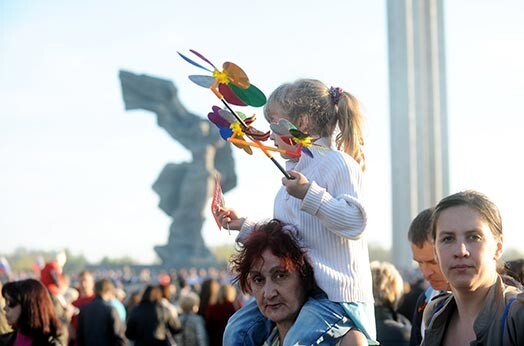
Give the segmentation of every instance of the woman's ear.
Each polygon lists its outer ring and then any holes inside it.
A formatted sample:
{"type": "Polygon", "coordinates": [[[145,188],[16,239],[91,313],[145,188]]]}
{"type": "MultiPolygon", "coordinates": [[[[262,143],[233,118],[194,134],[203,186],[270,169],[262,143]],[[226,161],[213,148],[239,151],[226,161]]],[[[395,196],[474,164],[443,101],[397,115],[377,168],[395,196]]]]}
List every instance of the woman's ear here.
{"type": "Polygon", "coordinates": [[[501,258],[503,251],[503,235],[501,235],[497,238],[499,239],[495,239],[496,243],[496,249],[494,258],[495,260],[499,260],[501,258]]]}

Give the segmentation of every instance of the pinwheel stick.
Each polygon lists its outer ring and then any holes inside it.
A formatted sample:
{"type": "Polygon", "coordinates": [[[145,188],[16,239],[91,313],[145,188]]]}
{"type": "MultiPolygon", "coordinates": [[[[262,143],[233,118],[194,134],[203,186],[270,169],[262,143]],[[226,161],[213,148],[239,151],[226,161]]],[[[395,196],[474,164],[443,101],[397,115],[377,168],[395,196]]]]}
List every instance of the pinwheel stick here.
{"type": "MultiPolygon", "coordinates": [[[[266,148],[255,139],[250,137],[254,142],[260,145],[259,147],[262,151],[277,167],[287,179],[292,180],[294,179],[278,162],[266,148]]],[[[237,114],[229,105],[225,100],[223,96],[216,90],[212,89],[215,94],[222,102],[230,112],[234,115],[236,119],[241,125],[244,130],[248,128],[247,124],[237,114]]]]}

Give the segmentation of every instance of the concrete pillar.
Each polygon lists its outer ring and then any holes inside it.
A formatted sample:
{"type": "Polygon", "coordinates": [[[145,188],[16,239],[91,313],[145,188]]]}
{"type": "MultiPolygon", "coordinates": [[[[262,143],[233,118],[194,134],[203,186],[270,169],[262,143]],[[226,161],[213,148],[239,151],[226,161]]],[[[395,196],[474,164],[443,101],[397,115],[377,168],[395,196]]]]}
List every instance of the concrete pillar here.
{"type": "Polygon", "coordinates": [[[445,56],[442,0],[387,0],[388,22],[389,72],[392,172],[392,228],[393,242],[392,253],[393,261],[398,267],[406,268],[411,266],[411,253],[407,237],[407,232],[410,222],[421,210],[433,205],[449,193],[445,67],[445,56]]]}

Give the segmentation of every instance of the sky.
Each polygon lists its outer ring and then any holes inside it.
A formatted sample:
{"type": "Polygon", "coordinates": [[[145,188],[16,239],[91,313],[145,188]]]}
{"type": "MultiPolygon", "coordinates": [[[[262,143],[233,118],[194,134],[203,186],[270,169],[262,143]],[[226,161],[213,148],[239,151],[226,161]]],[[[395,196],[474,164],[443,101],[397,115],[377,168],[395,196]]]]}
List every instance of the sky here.
{"type": "MultiPolygon", "coordinates": [[[[367,162],[366,189],[369,223],[367,231],[370,243],[389,248],[391,244],[391,184],[389,132],[388,66],[386,0],[337,0],[169,1],[28,1],[0,0],[0,253],[9,253],[18,247],[49,250],[66,248],[93,261],[108,257],[130,256],[143,263],[152,263],[156,257],[152,246],[166,244],[171,219],[158,208],[158,197],[151,188],[165,164],[189,160],[189,153],[156,124],[155,114],[144,111],[125,111],[118,77],[119,69],[173,80],[184,106],[203,117],[217,101],[212,93],[191,83],[186,76],[200,72],[175,53],[196,49],[217,64],[232,60],[245,70],[253,83],[268,95],[278,84],[304,77],[320,79],[329,86],[339,86],[355,95],[364,106],[367,162]]],[[[524,251],[520,217],[521,199],[523,195],[521,151],[524,146],[523,102],[524,96],[524,3],[520,0],[463,0],[445,2],[445,21],[451,192],[471,188],[484,192],[496,202],[502,212],[506,246],[524,251]]],[[[272,216],[273,197],[280,185],[281,173],[260,153],[250,156],[235,150],[238,186],[225,196],[228,205],[257,220],[272,216]]],[[[202,235],[209,246],[234,243],[234,235],[218,230],[208,211],[202,235]]],[[[255,127],[268,130],[260,109],[247,109],[259,115],[255,127]]]]}

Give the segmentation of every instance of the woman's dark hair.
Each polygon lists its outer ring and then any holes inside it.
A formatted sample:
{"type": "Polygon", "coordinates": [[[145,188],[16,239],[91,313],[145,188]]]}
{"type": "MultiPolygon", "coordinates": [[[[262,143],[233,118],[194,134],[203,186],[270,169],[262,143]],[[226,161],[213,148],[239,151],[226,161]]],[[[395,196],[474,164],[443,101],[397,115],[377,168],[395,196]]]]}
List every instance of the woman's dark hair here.
{"type": "Polygon", "coordinates": [[[237,253],[233,255],[231,260],[232,270],[237,273],[234,282],[238,282],[243,292],[250,292],[249,274],[252,266],[257,260],[262,259],[263,252],[268,248],[277,257],[281,260],[282,265],[287,269],[295,269],[299,274],[301,283],[308,295],[316,286],[312,267],[307,260],[305,252],[298,244],[298,240],[294,234],[296,229],[278,220],[274,219],[266,223],[262,224],[256,226],[254,231],[250,234],[237,253]]]}
{"type": "Polygon", "coordinates": [[[161,303],[162,299],[162,290],[157,286],[148,285],[145,290],[142,296],[141,303],[148,302],[158,304],[156,303],[161,303]]]}
{"type": "Polygon", "coordinates": [[[2,296],[7,299],[21,305],[21,313],[14,328],[18,330],[22,333],[33,338],[36,342],[45,341],[51,337],[55,338],[59,335],[60,327],[57,315],[55,311],[51,297],[48,291],[40,281],[33,279],[27,279],[6,283],[2,288],[2,296]]]}
{"type": "Polygon", "coordinates": [[[432,217],[432,224],[431,229],[433,242],[436,240],[436,226],[441,213],[448,208],[459,206],[466,206],[476,211],[487,224],[490,228],[492,233],[495,238],[499,238],[503,235],[502,226],[502,219],[498,207],[486,195],[474,190],[467,190],[453,194],[442,199],[435,208],[432,217]]]}

